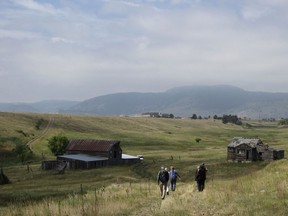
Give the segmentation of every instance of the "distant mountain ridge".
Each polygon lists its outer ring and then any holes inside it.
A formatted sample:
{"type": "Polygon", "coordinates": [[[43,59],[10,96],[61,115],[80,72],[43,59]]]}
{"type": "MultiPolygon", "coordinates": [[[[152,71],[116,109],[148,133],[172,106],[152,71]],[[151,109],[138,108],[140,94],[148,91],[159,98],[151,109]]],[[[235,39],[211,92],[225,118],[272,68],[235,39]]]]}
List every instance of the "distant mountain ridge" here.
{"type": "Polygon", "coordinates": [[[54,112],[70,114],[101,115],[99,116],[134,115],[141,114],[147,112],[156,112],[167,113],[182,117],[190,117],[194,114],[206,117],[216,115],[221,116],[224,114],[231,114],[254,119],[284,118],[288,117],[288,93],[274,93],[246,91],[237,87],[225,85],[218,85],[214,86],[188,86],[172,88],[164,92],[156,93],[139,93],[135,92],[110,94],[96,97],[81,102],[69,101],[57,101],[41,102],[29,104],[23,104],[16,109],[14,104],[14,110],[8,108],[10,104],[0,104],[0,111],[29,112],[44,112],[48,113],[54,112]]]}
{"type": "Polygon", "coordinates": [[[171,113],[175,116],[187,117],[191,117],[194,113],[202,116],[208,116],[228,114],[234,114],[240,117],[244,117],[256,119],[271,118],[282,118],[288,116],[288,93],[278,93],[256,92],[246,91],[238,87],[223,85],[215,86],[190,86],[178,87],[170,89],[165,92],[157,93],[138,93],[134,92],[128,93],[118,93],[92,98],[76,105],[64,111],[66,113],[82,114],[105,115],[134,115],[146,112],[152,112],[171,113]]]}
{"type": "Polygon", "coordinates": [[[33,103],[0,103],[0,111],[5,112],[25,112],[44,113],[58,113],[62,110],[68,109],[69,108],[79,103],[79,101],[75,101],[57,100],[44,100],[46,101],[41,101],[33,103]]]}

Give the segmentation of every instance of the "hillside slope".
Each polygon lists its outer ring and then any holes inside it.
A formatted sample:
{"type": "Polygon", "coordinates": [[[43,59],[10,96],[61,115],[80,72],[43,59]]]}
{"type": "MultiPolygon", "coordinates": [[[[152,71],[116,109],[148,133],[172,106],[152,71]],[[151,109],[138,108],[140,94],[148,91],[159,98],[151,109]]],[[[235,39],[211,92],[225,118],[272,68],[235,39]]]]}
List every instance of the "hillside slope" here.
{"type": "Polygon", "coordinates": [[[284,118],[288,116],[288,93],[276,93],[254,92],[247,91],[233,86],[189,86],[174,88],[162,93],[120,93],[107,95],[93,98],[82,102],[63,111],[65,113],[103,115],[134,115],[146,112],[152,112],[171,113],[175,116],[187,117],[191,117],[194,113],[206,117],[216,115],[221,116],[224,114],[234,114],[240,116],[254,119],[275,118],[284,118]]]}
{"type": "Polygon", "coordinates": [[[230,114],[253,119],[270,119],[272,118],[279,119],[288,117],[288,93],[278,93],[258,92],[246,91],[237,87],[224,85],[217,85],[215,86],[188,86],[173,88],[164,92],[146,93],[133,92],[109,94],[96,97],[82,101],[73,101],[57,100],[41,101],[33,103],[0,103],[0,111],[9,112],[55,113],[75,114],[88,115],[108,116],[131,115],[138,115],[147,112],[157,112],[171,114],[177,117],[191,117],[194,113],[198,116],[206,117],[215,115],[220,116],[224,114],[230,114]]]}
{"type": "Polygon", "coordinates": [[[5,112],[21,112],[40,113],[57,113],[61,111],[69,108],[79,103],[78,101],[74,101],[56,100],[44,100],[46,101],[41,101],[33,103],[0,103],[0,111],[5,112]]]}
{"type": "Polygon", "coordinates": [[[116,117],[89,116],[77,115],[0,113],[0,119],[2,123],[0,127],[0,167],[3,167],[5,175],[9,177],[11,184],[1,185],[0,202],[0,215],[10,216],[23,215],[54,215],[145,215],[233,215],[237,216],[248,215],[286,215],[288,203],[287,183],[287,159],[267,162],[263,161],[252,163],[230,163],[226,160],[228,144],[234,136],[257,137],[272,146],[287,151],[287,127],[278,127],[276,122],[247,121],[252,126],[248,128],[230,124],[224,124],[219,120],[207,119],[203,120],[181,119],[116,117]],[[63,175],[57,175],[55,171],[42,171],[40,160],[20,162],[14,161],[16,157],[7,155],[8,151],[13,152],[14,145],[18,143],[25,143],[38,137],[33,145],[32,151],[43,159],[52,159],[56,158],[48,150],[47,139],[58,134],[64,135],[69,138],[110,139],[120,140],[123,152],[133,155],[141,154],[145,157],[143,162],[135,165],[113,166],[99,169],[79,170],[67,170],[63,175]],[[177,185],[177,189],[163,200],[160,197],[156,179],[157,172],[162,165],[168,166],[173,165],[178,171],[181,177],[177,185]],[[196,166],[204,161],[208,169],[206,188],[203,193],[198,193],[195,186],[194,175],[196,166]],[[38,131],[34,128],[39,119],[44,122],[38,131]],[[27,172],[27,166],[28,162],[33,172],[27,172]],[[47,131],[50,119],[54,120],[47,131]],[[195,138],[202,138],[198,144],[195,138]],[[6,162],[13,159],[11,163],[6,162]]]}

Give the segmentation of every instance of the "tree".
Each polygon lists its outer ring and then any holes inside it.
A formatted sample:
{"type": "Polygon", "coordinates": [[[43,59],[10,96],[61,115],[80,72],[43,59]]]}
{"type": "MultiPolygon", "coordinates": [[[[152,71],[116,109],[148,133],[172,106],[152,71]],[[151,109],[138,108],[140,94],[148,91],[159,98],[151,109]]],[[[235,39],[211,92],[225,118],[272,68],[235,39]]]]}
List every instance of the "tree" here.
{"type": "Polygon", "coordinates": [[[237,115],[223,115],[222,120],[222,121],[224,124],[228,123],[232,123],[238,125],[242,125],[242,123],[240,119],[237,115]]]}
{"type": "Polygon", "coordinates": [[[33,153],[30,148],[26,145],[22,144],[16,144],[16,146],[14,150],[17,155],[17,156],[21,161],[23,163],[27,160],[32,158],[33,157],[33,153]]]}
{"type": "Polygon", "coordinates": [[[279,125],[288,125],[288,119],[286,117],[285,119],[281,119],[279,122],[279,125]]]}
{"type": "Polygon", "coordinates": [[[193,114],[191,118],[192,119],[197,119],[197,115],[195,114],[193,114]]]}
{"type": "Polygon", "coordinates": [[[39,130],[41,126],[41,125],[46,121],[42,118],[38,120],[35,125],[36,130],[39,130]]]}
{"type": "Polygon", "coordinates": [[[54,136],[49,139],[48,140],[48,146],[51,151],[54,155],[60,155],[65,153],[65,150],[69,142],[68,138],[64,136],[60,135],[56,136],[54,136]]]}

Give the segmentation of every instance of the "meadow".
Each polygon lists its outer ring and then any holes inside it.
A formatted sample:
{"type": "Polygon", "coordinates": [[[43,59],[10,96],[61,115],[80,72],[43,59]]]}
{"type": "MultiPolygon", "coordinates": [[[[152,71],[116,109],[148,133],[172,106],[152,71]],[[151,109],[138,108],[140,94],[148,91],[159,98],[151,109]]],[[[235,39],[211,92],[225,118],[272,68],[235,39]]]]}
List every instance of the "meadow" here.
{"type": "Polygon", "coordinates": [[[243,126],[224,124],[219,120],[207,119],[198,120],[128,117],[110,117],[43,114],[11,113],[0,113],[0,166],[12,183],[0,186],[0,215],[107,215],[229,215],[288,215],[288,169],[286,157],[278,161],[265,161],[249,163],[231,163],[226,160],[227,146],[233,137],[259,137],[263,142],[276,148],[283,149],[287,152],[288,128],[281,126],[276,122],[257,121],[249,120],[245,121],[243,126]],[[123,152],[132,155],[144,155],[143,163],[133,165],[115,166],[89,170],[68,170],[60,176],[56,171],[41,171],[41,161],[55,158],[47,147],[47,138],[60,134],[72,138],[82,138],[120,140],[123,152]],[[157,173],[161,165],[168,166],[173,165],[178,171],[181,176],[175,192],[171,192],[164,200],[161,199],[156,181],[157,173]],[[206,187],[203,193],[197,192],[194,177],[196,166],[204,162],[208,169],[206,187]],[[13,150],[20,143],[28,144],[33,151],[34,157],[22,163],[13,150]],[[201,142],[195,142],[198,137],[201,142]]]}

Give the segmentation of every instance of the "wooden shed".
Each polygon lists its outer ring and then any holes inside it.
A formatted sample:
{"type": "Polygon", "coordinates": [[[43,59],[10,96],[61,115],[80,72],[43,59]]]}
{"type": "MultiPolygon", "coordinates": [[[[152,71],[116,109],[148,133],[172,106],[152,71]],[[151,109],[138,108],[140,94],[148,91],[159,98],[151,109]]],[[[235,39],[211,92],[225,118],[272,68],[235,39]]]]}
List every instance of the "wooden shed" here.
{"type": "MultiPolygon", "coordinates": [[[[68,165],[68,169],[88,169],[112,165],[131,164],[141,162],[141,160],[139,157],[131,156],[126,154],[122,154],[122,150],[120,146],[120,141],[101,140],[87,139],[71,139],[68,144],[66,148],[66,154],[57,156],[57,161],[65,161],[68,165]]],[[[43,169],[49,169],[51,164],[47,160],[42,166],[43,169]]]]}
{"type": "Polygon", "coordinates": [[[265,144],[258,138],[248,138],[236,137],[228,144],[227,151],[227,160],[236,161],[252,161],[271,160],[275,160],[284,158],[284,150],[280,150],[270,147],[266,144],[265,144]]]}
{"type": "Polygon", "coordinates": [[[122,158],[122,150],[120,146],[120,141],[101,140],[87,139],[73,139],[69,140],[69,143],[66,148],[66,153],[69,154],[85,154],[95,156],[99,156],[108,158],[110,160],[117,160],[122,158]]]}

